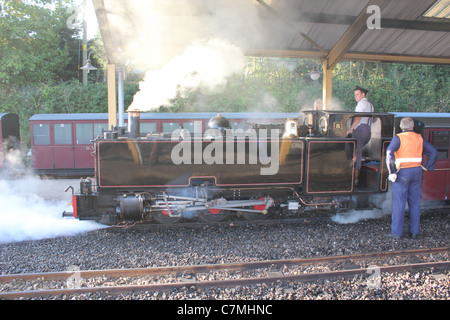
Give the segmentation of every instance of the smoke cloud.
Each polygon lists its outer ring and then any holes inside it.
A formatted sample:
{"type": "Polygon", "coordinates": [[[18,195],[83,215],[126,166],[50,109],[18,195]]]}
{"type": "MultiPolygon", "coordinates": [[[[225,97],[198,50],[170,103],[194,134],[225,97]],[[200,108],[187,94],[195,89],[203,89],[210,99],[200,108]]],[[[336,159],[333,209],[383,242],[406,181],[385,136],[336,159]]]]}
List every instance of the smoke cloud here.
{"type": "Polygon", "coordinates": [[[74,180],[44,180],[30,174],[26,166],[22,163],[19,151],[16,150],[7,154],[7,170],[3,171],[0,180],[0,243],[6,243],[30,240],[36,240],[62,236],[72,236],[80,233],[102,228],[103,226],[93,222],[79,221],[73,218],[62,218],[62,211],[71,211],[71,207],[67,204],[71,201],[70,193],[64,193],[65,187],[74,180]]]}

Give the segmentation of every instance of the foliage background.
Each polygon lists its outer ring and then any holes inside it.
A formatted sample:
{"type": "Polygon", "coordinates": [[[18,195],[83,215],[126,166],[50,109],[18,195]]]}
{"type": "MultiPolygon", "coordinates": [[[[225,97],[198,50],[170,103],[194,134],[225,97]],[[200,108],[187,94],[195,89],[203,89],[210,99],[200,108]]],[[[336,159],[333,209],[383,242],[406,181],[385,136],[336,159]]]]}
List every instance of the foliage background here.
{"type": "MultiPolygon", "coordinates": [[[[91,57],[92,63],[100,69],[89,74],[88,86],[81,85],[81,73],[79,69],[81,62],[81,25],[68,29],[67,22],[72,14],[73,0],[36,0],[32,1],[10,0],[0,0],[0,112],[16,113],[20,116],[22,140],[29,144],[29,118],[35,113],[60,113],[107,112],[107,86],[105,78],[105,56],[100,37],[89,40],[88,47],[96,52],[91,57]]],[[[209,92],[193,90],[172,100],[170,105],[160,106],[159,111],[183,112],[210,111],[215,112],[263,111],[280,112],[295,112],[312,107],[314,101],[322,96],[322,78],[313,82],[308,74],[314,67],[321,70],[321,61],[311,60],[253,57],[247,57],[247,64],[242,73],[232,76],[220,92],[209,92]]],[[[450,66],[438,65],[397,64],[345,61],[338,64],[333,71],[333,108],[352,110],[355,105],[353,89],[357,84],[370,90],[368,97],[378,112],[397,111],[450,112],[450,66]]],[[[138,90],[142,74],[135,73],[135,66],[127,65],[125,69],[125,109],[131,104],[133,96],[138,90]]]]}

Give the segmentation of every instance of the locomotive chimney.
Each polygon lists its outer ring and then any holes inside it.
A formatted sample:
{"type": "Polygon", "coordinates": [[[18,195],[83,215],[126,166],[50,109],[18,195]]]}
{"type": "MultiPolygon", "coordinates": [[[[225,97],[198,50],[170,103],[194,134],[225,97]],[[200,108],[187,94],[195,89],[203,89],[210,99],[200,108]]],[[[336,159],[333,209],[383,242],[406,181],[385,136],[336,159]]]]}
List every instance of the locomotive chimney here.
{"type": "Polygon", "coordinates": [[[129,138],[134,139],[140,136],[140,111],[138,110],[129,110],[128,113],[128,126],[129,138]]]}

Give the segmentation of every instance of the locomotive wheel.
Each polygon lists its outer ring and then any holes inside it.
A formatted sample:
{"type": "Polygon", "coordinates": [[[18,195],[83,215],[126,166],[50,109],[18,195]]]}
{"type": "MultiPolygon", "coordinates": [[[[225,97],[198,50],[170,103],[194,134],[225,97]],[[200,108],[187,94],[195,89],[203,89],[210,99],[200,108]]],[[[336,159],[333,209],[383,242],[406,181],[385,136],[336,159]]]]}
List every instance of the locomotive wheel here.
{"type": "MultiPolygon", "coordinates": [[[[269,210],[273,208],[269,208],[267,214],[251,212],[241,211],[238,213],[248,221],[257,221],[267,219],[270,214],[272,210],[269,210]]],[[[256,205],[250,209],[259,210],[263,210],[265,209],[265,205],[256,205]]],[[[261,200],[265,198],[259,198],[261,200]]]]}
{"type": "Polygon", "coordinates": [[[181,217],[171,217],[167,214],[162,212],[153,212],[152,214],[152,218],[156,221],[161,224],[172,224],[177,222],[181,220],[181,217]]]}
{"type": "Polygon", "coordinates": [[[205,222],[219,222],[224,220],[228,217],[229,213],[228,211],[213,209],[209,209],[211,210],[202,211],[198,218],[202,221],[205,222]]]}

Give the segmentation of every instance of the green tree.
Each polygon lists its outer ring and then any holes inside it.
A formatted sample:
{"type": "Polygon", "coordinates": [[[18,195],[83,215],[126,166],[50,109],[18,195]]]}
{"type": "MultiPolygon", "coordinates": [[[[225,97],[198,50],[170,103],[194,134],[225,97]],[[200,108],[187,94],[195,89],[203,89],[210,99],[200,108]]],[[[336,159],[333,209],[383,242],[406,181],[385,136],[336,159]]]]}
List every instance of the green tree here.
{"type": "Polygon", "coordinates": [[[76,37],[78,30],[67,28],[67,21],[69,17],[68,7],[73,2],[69,0],[36,0],[32,1],[10,0],[0,0],[0,84],[19,85],[34,83],[67,80],[76,76],[77,68],[77,54],[73,54],[78,50],[78,41],[76,37]]]}
{"type": "Polygon", "coordinates": [[[356,104],[353,95],[353,90],[357,84],[369,90],[368,98],[374,104],[376,111],[381,112],[397,111],[408,112],[450,112],[450,90],[450,66],[444,65],[432,65],[366,62],[339,62],[335,68],[333,74],[333,95],[342,105],[344,110],[352,110],[356,104]]]}

